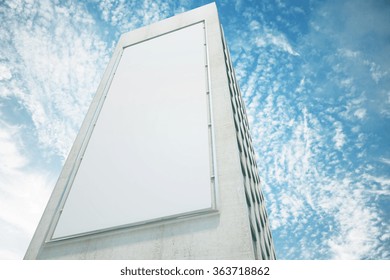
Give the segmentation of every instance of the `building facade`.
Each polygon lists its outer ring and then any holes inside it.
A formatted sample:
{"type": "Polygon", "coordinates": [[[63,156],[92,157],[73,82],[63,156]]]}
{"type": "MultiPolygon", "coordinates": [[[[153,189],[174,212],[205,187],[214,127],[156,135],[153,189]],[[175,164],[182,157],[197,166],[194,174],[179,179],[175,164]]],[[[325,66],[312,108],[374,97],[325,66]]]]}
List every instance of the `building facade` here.
{"type": "Polygon", "coordinates": [[[24,259],[275,259],[275,254],[246,114],[215,4],[210,4],[122,35],[55,187],[24,259]]]}

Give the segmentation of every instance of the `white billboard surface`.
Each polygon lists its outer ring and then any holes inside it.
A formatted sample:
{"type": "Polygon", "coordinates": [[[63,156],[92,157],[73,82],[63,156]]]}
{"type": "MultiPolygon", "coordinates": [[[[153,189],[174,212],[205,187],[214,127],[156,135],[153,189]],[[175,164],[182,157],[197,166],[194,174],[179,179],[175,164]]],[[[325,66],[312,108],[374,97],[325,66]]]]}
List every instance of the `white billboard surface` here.
{"type": "Polygon", "coordinates": [[[139,224],[204,211],[213,208],[211,180],[211,148],[209,132],[207,85],[205,34],[203,23],[198,23],[124,48],[117,68],[110,85],[104,102],[67,197],[53,234],[53,239],[82,235],[103,230],[139,224]]]}

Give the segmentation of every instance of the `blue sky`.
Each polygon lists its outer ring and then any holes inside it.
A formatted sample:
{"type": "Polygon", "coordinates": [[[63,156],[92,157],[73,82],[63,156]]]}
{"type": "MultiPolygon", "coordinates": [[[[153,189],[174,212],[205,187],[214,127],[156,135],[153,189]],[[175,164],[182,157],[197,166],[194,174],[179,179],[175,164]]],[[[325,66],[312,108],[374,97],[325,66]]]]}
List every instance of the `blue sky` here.
{"type": "MultiPolygon", "coordinates": [[[[385,0],[347,1],[291,1],[276,0],[230,1],[217,1],[218,9],[247,109],[277,254],[278,259],[390,259],[390,3],[385,0]]],[[[56,181],[120,34],[210,2],[208,1],[116,1],[112,0],[92,1],[7,0],[0,3],[0,259],[21,259],[27,247],[56,181]]]]}

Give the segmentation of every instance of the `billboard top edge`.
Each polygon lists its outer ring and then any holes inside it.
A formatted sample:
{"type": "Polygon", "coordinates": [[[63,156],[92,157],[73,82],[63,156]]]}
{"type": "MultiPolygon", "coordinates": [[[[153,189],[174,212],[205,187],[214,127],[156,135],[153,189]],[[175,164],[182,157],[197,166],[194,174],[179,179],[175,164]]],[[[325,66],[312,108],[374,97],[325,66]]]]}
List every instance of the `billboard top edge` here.
{"type": "Polygon", "coordinates": [[[124,47],[162,35],[203,21],[217,21],[219,26],[218,12],[217,11],[216,5],[213,1],[212,3],[199,7],[195,9],[184,12],[151,24],[146,26],[141,27],[122,34],[118,42],[118,46],[124,47]]]}

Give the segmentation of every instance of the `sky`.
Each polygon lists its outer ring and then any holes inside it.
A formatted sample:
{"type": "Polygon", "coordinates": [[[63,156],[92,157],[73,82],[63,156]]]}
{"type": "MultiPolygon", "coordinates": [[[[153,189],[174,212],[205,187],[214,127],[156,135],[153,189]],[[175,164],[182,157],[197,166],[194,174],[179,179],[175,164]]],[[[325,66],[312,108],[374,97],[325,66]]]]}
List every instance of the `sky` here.
{"type": "MultiPolygon", "coordinates": [[[[246,107],[269,216],[277,259],[390,259],[390,2],[385,0],[346,1],[322,0],[222,0],[216,2],[238,80],[246,107]]],[[[0,259],[19,259],[23,257],[110,58],[121,34],[202,5],[211,1],[117,0],[91,1],[1,0],[0,5],[0,259]]]]}

